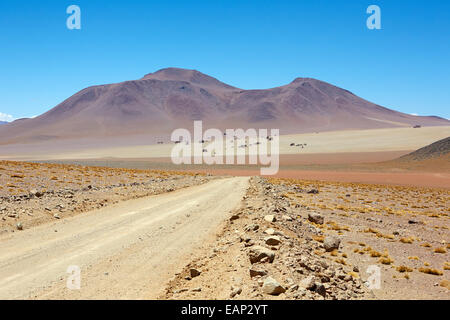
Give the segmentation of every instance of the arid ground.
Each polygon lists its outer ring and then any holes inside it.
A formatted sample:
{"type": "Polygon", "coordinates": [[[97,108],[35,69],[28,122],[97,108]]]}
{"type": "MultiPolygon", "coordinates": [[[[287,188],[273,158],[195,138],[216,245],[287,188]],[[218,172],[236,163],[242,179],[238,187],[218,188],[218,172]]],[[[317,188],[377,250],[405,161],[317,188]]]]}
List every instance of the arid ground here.
{"type": "Polygon", "coordinates": [[[450,180],[449,127],[425,127],[342,131],[280,136],[280,170],[275,176],[261,178],[258,165],[174,165],[169,157],[173,144],[121,146],[102,144],[75,148],[68,142],[66,147],[45,145],[1,146],[2,158],[20,161],[0,160],[0,298],[67,299],[449,299],[450,241],[449,226],[450,180]],[[67,285],[69,266],[79,266],[82,278],[80,290],[70,290],[67,285]]]}
{"type": "MultiPolygon", "coordinates": [[[[233,177],[215,174],[196,173],[191,170],[170,171],[105,167],[105,160],[92,160],[104,166],[2,161],[0,167],[0,298],[64,299],[144,299],[148,298],[175,299],[449,299],[449,185],[426,187],[411,180],[407,186],[397,186],[397,181],[387,184],[324,181],[288,178],[233,177]],[[68,290],[67,285],[67,267],[80,266],[82,278],[81,290],[68,290]],[[368,287],[373,266],[380,269],[380,288],[368,287]]],[[[354,163],[338,172],[351,174],[354,163]]],[[[392,170],[392,166],[383,163],[384,170],[392,170]]],[[[414,170],[406,170],[406,174],[420,174],[414,170]]],[[[326,163],[321,173],[327,172],[326,163]]]]}

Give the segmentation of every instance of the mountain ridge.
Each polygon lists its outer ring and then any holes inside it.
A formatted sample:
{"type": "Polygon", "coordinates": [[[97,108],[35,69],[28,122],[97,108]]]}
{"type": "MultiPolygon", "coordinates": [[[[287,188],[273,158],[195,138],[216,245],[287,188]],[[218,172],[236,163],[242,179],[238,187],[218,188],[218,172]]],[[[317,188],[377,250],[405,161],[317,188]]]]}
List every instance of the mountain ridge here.
{"type": "Polygon", "coordinates": [[[273,88],[245,90],[224,83],[215,78],[195,70],[175,68],[166,68],[145,75],[140,79],[88,87],[78,92],[38,117],[10,123],[0,128],[0,144],[28,143],[37,141],[76,138],[123,136],[143,134],[154,135],[168,135],[176,128],[191,128],[194,120],[203,120],[206,126],[222,129],[229,128],[279,128],[282,134],[353,129],[367,129],[421,125],[420,126],[450,125],[450,121],[435,116],[423,117],[409,115],[374,104],[357,96],[351,92],[320,80],[309,78],[296,78],[288,84],[273,88]]]}

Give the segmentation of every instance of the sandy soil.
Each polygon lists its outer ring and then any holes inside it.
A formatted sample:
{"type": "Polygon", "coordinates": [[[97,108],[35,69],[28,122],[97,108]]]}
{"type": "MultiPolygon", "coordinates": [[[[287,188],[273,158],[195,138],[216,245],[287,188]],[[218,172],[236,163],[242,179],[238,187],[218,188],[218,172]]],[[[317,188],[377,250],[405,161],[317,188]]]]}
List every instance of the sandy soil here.
{"type": "MultiPolygon", "coordinates": [[[[450,126],[424,127],[419,129],[407,128],[374,129],[370,130],[351,130],[291,135],[280,136],[280,154],[300,154],[353,153],[403,151],[409,151],[418,149],[443,138],[450,136],[450,126]],[[307,144],[303,148],[298,146],[290,146],[291,143],[300,144],[307,144]]],[[[127,140],[118,140],[92,142],[75,140],[68,140],[63,142],[26,144],[20,145],[0,145],[0,158],[10,160],[50,160],[73,159],[89,159],[114,157],[115,158],[159,158],[170,157],[174,144],[153,145],[155,144],[128,145],[127,140]]]]}
{"type": "Polygon", "coordinates": [[[283,136],[280,145],[280,154],[313,153],[330,153],[353,152],[378,152],[391,151],[414,150],[427,145],[444,138],[450,136],[450,127],[428,127],[419,129],[407,128],[374,129],[368,130],[352,130],[329,132],[304,134],[283,136]],[[288,143],[307,143],[307,146],[299,152],[295,147],[290,147],[288,143]]]}
{"type": "Polygon", "coordinates": [[[204,240],[211,236],[228,212],[240,203],[248,182],[248,178],[231,178],[223,180],[216,180],[204,185],[193,187],[163,195],[129,201],[85,214],[65,219],[0,238],[0,298],[5,299],[25,298],[50,299],[72,298],[109,299],[126,299],[153,298],[159,294],[163,286],[194,249],[201,245],[204,240]],[[74,264],[81,268],[82,281],[81,290],[70,291],[66,287],[66,269],[74,264]]]}
{"type": "MultiPolygon", "coordinates": [[[[336,182],[348,182],[407,186],[430,187],[450,189],[450,173],[428,172],[369,172],[347,171],[341,171],[325,170],[321,171],[315,170],[281,170],[275,177],[286,178],[290,178],[336,182]]],[[[198,170],[198,171],[217,175],[250,176],[259,175],[259,170],[213,169],[198,170]]]]}

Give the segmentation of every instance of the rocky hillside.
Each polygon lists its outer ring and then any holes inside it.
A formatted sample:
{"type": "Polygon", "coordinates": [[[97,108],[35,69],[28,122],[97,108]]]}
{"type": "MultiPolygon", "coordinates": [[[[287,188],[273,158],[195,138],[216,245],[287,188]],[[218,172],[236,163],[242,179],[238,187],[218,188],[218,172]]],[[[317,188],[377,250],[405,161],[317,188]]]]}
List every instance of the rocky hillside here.
{"type": "Polygon", "coordinates": [[[400,160],[409,161],[413,160],[414,161],[418,161],[425,160],[433,158],[436,158],[448,155],[450,152],[450,137],[445,138],[434,143],[417,150],[400,158],[400,160]]]}

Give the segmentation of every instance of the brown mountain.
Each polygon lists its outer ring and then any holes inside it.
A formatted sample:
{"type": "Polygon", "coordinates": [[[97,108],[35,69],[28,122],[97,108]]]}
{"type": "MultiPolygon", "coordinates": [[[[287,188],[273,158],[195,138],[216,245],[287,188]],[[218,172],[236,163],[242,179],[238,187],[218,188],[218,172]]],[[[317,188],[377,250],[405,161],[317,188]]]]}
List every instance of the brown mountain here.
{"type": "Polygon", "coordinates": [[[443,139],[424,147],[417,150],[411,153],[401,157],[399,160],[406,161],[421,161],[429,159],[433,159],[443,157],[445,157],[450,154],[450,137],[446,137],[448,138],[443,139]]]}
{"type": "Polygon", "coordinates": [[[52,109],[36,118],[18,120],[0,127],[0,144],[29,143],[39,141],[50,141],[73,138],[101,139],[107,137],[121,137],[143,135],[168,135],[175,128],[191,128],[194,120],[204,120],[204,127],[229,128],[279,128],[282,133],[294,133],[348,129],[364,129],[420,125],[425,126],[450,125],[448,120],[437,117],[418,117],[394,111],[369,102],[356,96],[348,91],[318,80],[307,78],[297,78],[288,85],[264,90],[244,90],[227,85],[211,77],[194,70],[167,68],[147,75],[141,79],[119,83],[89,87],[77,93],[52,109]]]}

